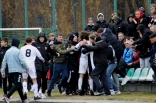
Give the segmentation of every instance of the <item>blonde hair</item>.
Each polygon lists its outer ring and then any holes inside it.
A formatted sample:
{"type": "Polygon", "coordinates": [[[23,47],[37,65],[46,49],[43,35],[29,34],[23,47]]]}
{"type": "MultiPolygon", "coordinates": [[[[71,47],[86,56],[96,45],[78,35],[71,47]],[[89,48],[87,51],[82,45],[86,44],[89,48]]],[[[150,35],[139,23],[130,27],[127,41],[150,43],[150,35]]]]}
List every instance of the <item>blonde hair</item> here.
{"type": "Polygon", "coordinates": [[[49,33],[49,37],[51,36],[55,36],[54,35],[53,33],[49,33]]]}

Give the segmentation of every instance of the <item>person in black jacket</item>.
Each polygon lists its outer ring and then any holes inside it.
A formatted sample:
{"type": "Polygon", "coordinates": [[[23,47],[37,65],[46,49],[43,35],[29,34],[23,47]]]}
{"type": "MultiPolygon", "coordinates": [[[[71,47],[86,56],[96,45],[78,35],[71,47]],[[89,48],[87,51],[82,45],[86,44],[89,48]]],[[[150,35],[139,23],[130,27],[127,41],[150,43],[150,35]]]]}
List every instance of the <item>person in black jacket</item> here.
{"type": "Polygon", "coordinates": [[[88,32],[93,32],[94,23],[92,18],[90,18],[92,17],[88,18],[88,24],[86,28],[84,30],[88,32]]]}
{"type": "MultiPolygon", "coordinates": [[[[70,95],[76,94],[76,93],[78,82],[77,83],[79,75],[78,73],[79,67],[79,62],[78,58],[79,52],[77,51],[73,51],[69,53],[68,56],[68,65],[69,75],[70,75],[67,82],[69,83],[67,84],[69,84],[67,89],[66,92],[67,95],[72,94],[70,95]]],[[[69,34],[69,38],[67,46],[70,48],[72,46],[76,46],[76,45],[78,42],[78,33],[73,33],[73,32],[69,34]]]]}
{"type": "Polygon", "coordinates": [[[154,25],[156,25],[156,10],[154,11],[152,11],[151,14],[151,20],[149,24],[148,25],[149,28],[154,25]]]}
{"type": "Polygon", "coordinates": [[[96,23],[93,28],[93,31],[96,31],[100,28],[107,28],[108,26],[108,22],[107,24],[105,19],[104,21],[104,15],[101,13],[100,12],[97,16],[97,20],[96,23]]]}
{"type": "Polygon", "coordinates": [[[137,31],[139,34],[141,39],[140,39],[132,44],[132,45],[136,46],[136,50],[139,50],[140,54],[140,67],[143,68],[150,68],[150,63],[149,62],[150,56],[151,44],[149,38],[149,37],[152,33],[150,30],[145,27],[145,25],[141,24],[140,23],[137,27],[137,31]]]}
{"type": "Polygon", "coordinates": [[[150,63],[152,68],[154,72],[154,75],[153,75],[155,82],[156,80],[156,54],[155,56],[156,52],[156,33],[154,33],[150,35],[150,40],[152,44],[152,47],[150,57],[150,63]]]}
{"type": "Polygon", "coordinates": [[[115,24],[113,28],[112,32],[117,36],[119,32],[122,32],[126,35],[124,36],[129,36],[129,34],[128,25],[121,20],[117,15],[114,15],[113,18],[112,18],[115,24]]]}
{"type": "Polygon", "coordinates": [[[45,61],[44,63],[40,60],[38,59],[40,58],[36,58],[35,63],[36,70],[37,74],[37,78],[38,88],[40,89],[41,86],[42,88],[42,93],[41,97],[44,98],[46,98],[45,93],[44,95],[46,88],[47,90],[47,77],[46,79],[48,68],[49,70],[49,65],[48,61],[50,60],[49,51],[50,48],[49,47],[48,43],[45,42],[47,42],[47,38],[45,37],[45,33],[41,32],[40,32],[36,42],[32,44],[34,45],[32,46],[35,46],[40,52],[45,61]],[[42,82],[41,80],[42,77],[42,82]]]}
{"type": "MultiPolygon", "coordinates": [[[[6,71],[6,77],[1,79],[3,80],[3,82],[3,84],[2,82],[4,96],[7,95],[7,81],[9,85],[9,91],[12,87],[12,80],[8,72],[8,68],[7,66],[5,73],[6,71]]],[[[2,62],[2,61],[6,52],[10,47],[8,44],[8,39],[7,38],[3,38],[1,39],[1,43],[0,56],[0,67],[2,62]]],[[[4,98],[5,97],[1,98],[4,99],[4,98]]]]}
{"type": "MultiPolygon", "coordinates": [[[[99,74],[101,79],[102,80],[105,93],[106,97],[107,95],[111,95],[110,92],[108,84],[107,75],[106,77],[106,72],[108,64],[107,57],[107,52],[108,46],[105,41],[104,41],[99,37],[97,37],[95,41],[95,43],[96,41],[95,46],[90,46],[82,45],[83,48],[87,49],[87,52],[93,51],[94,51],[94,56],[93,56],[95,67],[96,68],[92,70],[91,76],[97,88],[97,93],[93,95],[101,95],[103,94],[103,90],[102,86],[99,81],[99,74]]],[[[86,52],[82,52],[85,53],[86,53],[86,52]]]]}

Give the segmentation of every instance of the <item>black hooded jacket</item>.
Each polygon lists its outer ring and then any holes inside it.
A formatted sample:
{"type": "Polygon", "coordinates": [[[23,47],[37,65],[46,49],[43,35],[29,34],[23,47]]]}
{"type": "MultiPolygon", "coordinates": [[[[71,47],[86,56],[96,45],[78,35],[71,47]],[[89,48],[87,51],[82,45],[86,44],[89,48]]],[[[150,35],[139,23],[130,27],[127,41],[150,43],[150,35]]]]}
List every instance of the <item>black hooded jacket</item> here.
{"type": "MultiPolygon", "coordinates": [[[[1,47],[0,50],[0,66],[1,66],[4,56],[6,52],[10,47],[11,46],[6,46],[8,47],[1,47]]],[[[8,66],[5,70],[5,74],[8,74],[8,66]]]]}
{"type": "Polygon", "coordinates": [[[136,45],[137,43],[137,45],[136,49],[139,50],[140,54],[140,58],[145,58],[150,57],[151,44],[149,38],[149,37],[152,33],[150,30],[145,27],[145,25],[141,24],[140,23],[137,27],[137,30],[141,30],[140,31],[142,35],[142,38],[132,44],[132,45],[136,45]]]}
{"type": "Polygon", "coordinates": [[[120,18],[118,22],[118,23],[114,25],[112,32],[113,32],[117,37],[119,32],[122,32],[126,35],[124,36],[129,36],[129,32],[127,23],[124,23],[120,18]]]}
{"type": "Polygon", "coordinates": [[[87,26],[84,30],[88,32],[92,32],[93,30],[94,25],[87,25],[87,26]]]}
{"type": "Polygon", "coordinates": [[[106,41],[106,42],[110,43],[110,46],[111,44],[114,49],[116,54],[117,59],[121,58],[123,54],[124,49],[120,41],[118,41],[116,36],[112,33],[110,29],[106,28],[103,33],[102,36],[102,40],[106,41]]]}
{"type": "Polygon", "coordinates": [[[49,45],[47,45],[49,44],[45,42],[47,42],[47,38],[46,38],[44,33],[42,31],[41,34],[40,32],[36,42],[32,44],[34,46],[38,49],[42,56],[45,60],[45,63],[44,63],[36,57],[35,63],[36,67],[36,70],[43,71],[47,72],[49,68],[48,66],[49,66],[48,62],[50,59],[49,53],[50,49],[49,45]],[[41,43],[39,39],[40,37],[44,37],[45,38],[43,43],[41,43]]]}

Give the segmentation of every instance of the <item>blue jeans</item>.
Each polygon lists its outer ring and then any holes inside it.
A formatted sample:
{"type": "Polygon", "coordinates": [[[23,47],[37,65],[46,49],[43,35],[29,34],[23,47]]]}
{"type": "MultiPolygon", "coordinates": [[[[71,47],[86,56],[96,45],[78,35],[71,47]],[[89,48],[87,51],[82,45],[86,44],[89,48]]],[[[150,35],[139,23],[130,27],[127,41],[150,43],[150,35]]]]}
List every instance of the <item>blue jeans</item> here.
{"type": "Polygon", "coordinates": [[[109,64],[107,68],[107,78],[109,86],[110,91],[111,90],[118,91],[118,88],[114,82],[111,77],[111,75],[114,69],[116,68],[117,64],[109,64]]]}
{"type": "Polygon", "coordinates": [[[54,63],[54,68],[53,75],[50,82],[48,89],[48,91],[52,91],[50,90],[54,89],[54,85],[57,80],[62,72],[62,77],[58,85],[61,86],[62,86],[67,82],[68,76],[68,71],[67,64],[65,63],[54,63]]]}

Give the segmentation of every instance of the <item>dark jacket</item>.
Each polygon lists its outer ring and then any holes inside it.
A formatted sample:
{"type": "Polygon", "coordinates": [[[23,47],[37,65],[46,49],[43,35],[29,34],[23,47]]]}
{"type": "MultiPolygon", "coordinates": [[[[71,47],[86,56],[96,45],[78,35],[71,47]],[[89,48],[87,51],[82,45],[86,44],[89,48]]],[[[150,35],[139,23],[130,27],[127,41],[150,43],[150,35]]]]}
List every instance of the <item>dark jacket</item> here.
{"type": "Polygon", "coordinates": [[[154,65],[155,63],[154,64],[154,59],[156,59],[156,44],[155,42],[152,46],[150,57],[150,59],[151,67],[155,69],[156,67],[156,65],[154,65]]]}
{"type": "Polygon", "coordinates": [[[121,58],[123,53],[124,49],[120,41],[118,41],[116,36],[112,33],[110,29],[106,28],[103,33],[102,35],[102,39],[105,41],[110,43],[110,46],[111,44],[114,49],[116,54],[116,56],[118,59],[121,58]]]}
{"type": "Polygon", "coordinates": [[[135,25],[133,21],[131,23],[129,20],[130,17],[134,18],[133,14],[130,14],[128,18],[127,19],[128,24],[129,34],[128,36],[135,37],[136,34],[138,36],[136,37],[137,39],[139,35],[138,34],[136,29],[137,25],[135,25]]]}
{"type": "Polygon", "coordinates": [[[117,60],[114,49],[113,48],[111,45],[109,45],[107,51],[107,59],[109,64],[113,64],[117,63],[117,60]]]}
{"type": "Polygon", "coordinates": [[[142,24],[140,24],[137,26],[137,30],[140,30],[142,34],[142,38],[132,44],[133,45],[137,44],[137,45],[136,49],[139,50],[140,54],[140,58],[145,58],[150,57],[151,44],[149,38],[149,36],[153,33],[142,24]]]}
{"type": "Polygon", "coordinates": [[[87,26],[84,30],[88,32],[93,32],[93,29],[94,25],[87,25],[87,26]]]}
{"type": "Polygon", "coordinates": [[[100,12],[97,16],[97,20],[96,23],[93,28],[93,31],[96,31],[100,28],[108,28],[108,22],[107,24],[105,19],[104,21],[104,15],[101,13],[100,12]],[[102,15],[103,17],[103,21],[99,21],[99,15],[102,15]]]}
{"type": "Polygon", "coordinates": [[[156,20],[153,20],[153,18],[150,22],[151,25],[156,25],[156,20]]]}
{"type": "Polygon", "coordinates": [[[47,38],[46,38],[44,33],[41,32],[38,37],[36,42],[32,44],[34,46],[38,49],[42,56],[45,60],[45,63],[43,63],[40,59],[36,57],[35,63],[36,69],[36,70],[41,71],[47,72],[49,68],[48,66],[49,66],[48,60],[49,61],[50,60],[49,51],[50,50],[49,45],[49,44],[45,42],[47,42],[47,38]],[[44,37],[45,39],[43,43],[42,44],[39,40],[40,37],[44,37]]]}
{"type": "MultiPolygon", "coordinates": [[[[79,67],[79,61],[78,57],[79,53],[78,51],[73,51],[69,53],[68,54],[68,69],[71,71],[77,71],[78,73],[79,67]]],[[[78,43],[76,42],[68,42],[68,45],[70,46],[74,46],[78,43]]]]}
{"type": "Polygon", "coordinates": [[[68,49],[67,51],[66,46],[66,44],[62,42],[58,42],[56,39],[54,42],[54,51],[55,51],[59,53],[60,53],[60,57],[56,56],[54,56],[53,61],[55,63],[66,63],[66,59],[68,59],[66,57],[68,53],[72,51],[72,49],[68,49]]]}
{"type": "Polygon", "coordinates": [[[122,32],[126,35],[124,36],[129,36],[129,32],[127,23],[123,22],[120,18],[118,22],[118,23],[114,25],[112,32],[113,32],[117,37],[119,32],[122,32]]]}
{"type": "MultiPolygon", "coordinates": [[[[5,54],[6,52],[10,47],[11,46],[6,46],[8,47],[1,47],[0,50],[0,68],[5,54]]],[[[7,76],[8,72],[8,65],[7,68],[5,69],[5,73],[7,76]]]]}
{"type": "MultiPolygon", "coordinates": [[[[82,45],[83,48],[87,49],[88,52],[93,51],[94,51],[94,56],[93,57],[95,66],[103,67],[107,67],[108,65],[107,56],[107,52],[108,46],[105,41],[102,40],[97,42],[96,41],[95,46],[90,46],[82,45]]],[[[81,51],[84,53],[86,52],[81,51]]]]}

